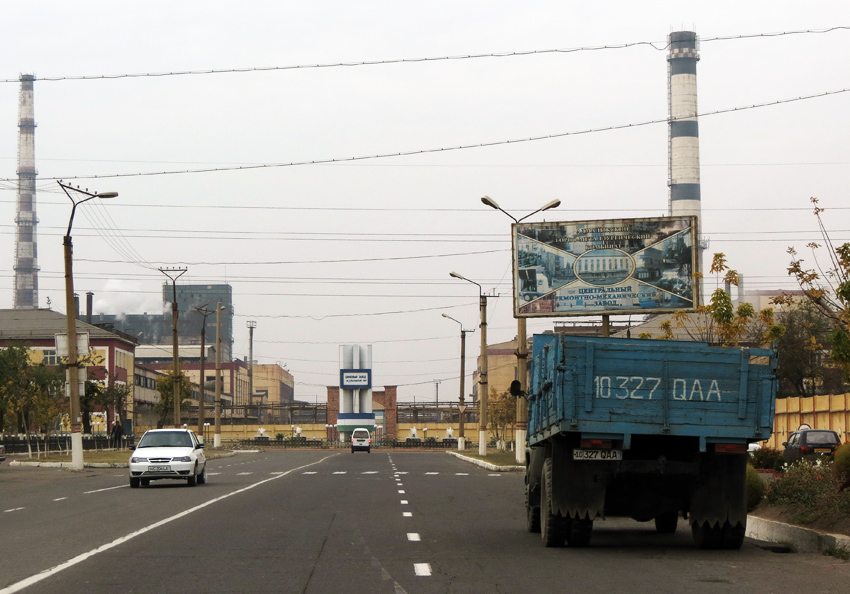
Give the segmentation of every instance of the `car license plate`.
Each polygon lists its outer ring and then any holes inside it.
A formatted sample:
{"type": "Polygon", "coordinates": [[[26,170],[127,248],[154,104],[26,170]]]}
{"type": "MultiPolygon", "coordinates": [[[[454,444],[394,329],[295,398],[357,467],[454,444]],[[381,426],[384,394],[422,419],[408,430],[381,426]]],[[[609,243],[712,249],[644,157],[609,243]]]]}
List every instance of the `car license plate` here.
{"type": "Polygon", "coordinates": [[[832,451],[828,448],[816,448],[813,450],[817,453],[829,453],[832,451]]]}
{"type": "Polygon", "coordinates": [[[169,466],[165,465],[167,466],[149,466],[148,468],[148,472],[166,472],[171,470],[169,466]]]}
{"type": "Polygon", "coordinates": [[[622,460],[622,450],[591,450],[573,449],[573,460],[602,460],[606,461],[611,460],[622,460]]]}

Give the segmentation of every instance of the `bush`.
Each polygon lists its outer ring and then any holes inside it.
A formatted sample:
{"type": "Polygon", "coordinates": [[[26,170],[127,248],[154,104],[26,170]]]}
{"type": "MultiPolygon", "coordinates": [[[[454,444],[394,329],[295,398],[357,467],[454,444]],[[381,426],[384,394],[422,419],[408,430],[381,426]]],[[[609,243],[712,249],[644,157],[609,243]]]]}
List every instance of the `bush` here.
{"type": "Polygon", "coordinates": [[[764,447],[755,451],[750,454],[750,462],[755,469],[776,469],[777,461],[782,460],[782,453],[778,450],[764,447]]]}
{"type": "Polygon", "coordinates": [[[284,434],[282,433],[278,433],[276,436],[276,440],[281,441],[284,439],[284,434]]]}
{"type": "Polygon", "coordinates": [[[801,460],[787,467],[784,473],[776,476],[767,493],[767,502],[774,505],[793,504],[799,504],[811,508],[821,505],[833,497],[837,490],[836,478],[830,463],[825,464],[818,461],[801,460]]]}
{"type": "Polygon", "coordinates": [[[762,500],[766,491],[766,486],[760,475],[753,465],[748,464],[746,471],[746,497],[747,511],[750,512],[756,508],[762,500]]]}
{"type": "Polygon", "coordinates": [[[837,448],[835,452],[833,466],[836,477],[841,483],[850,479],[850,443],[846,443],[837,448]]]}

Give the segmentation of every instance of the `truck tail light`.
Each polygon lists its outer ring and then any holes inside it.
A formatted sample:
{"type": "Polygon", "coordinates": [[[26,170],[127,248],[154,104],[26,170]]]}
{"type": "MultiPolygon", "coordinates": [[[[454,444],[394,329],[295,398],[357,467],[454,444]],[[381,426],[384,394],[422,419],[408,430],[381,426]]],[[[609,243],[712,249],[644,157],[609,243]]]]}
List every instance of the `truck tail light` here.
{"type": "Polygon", "coordinates": [[[581,439],[580,445],[581,449],[604,449],[609,450],[613,448],[612,440],[606,439],[581,439]]]}
{"type": "Polygon", "coordinates": [[[714,449],[715,453],[734,454],[747,454],[747,444],[715,444],[714,449]]]}

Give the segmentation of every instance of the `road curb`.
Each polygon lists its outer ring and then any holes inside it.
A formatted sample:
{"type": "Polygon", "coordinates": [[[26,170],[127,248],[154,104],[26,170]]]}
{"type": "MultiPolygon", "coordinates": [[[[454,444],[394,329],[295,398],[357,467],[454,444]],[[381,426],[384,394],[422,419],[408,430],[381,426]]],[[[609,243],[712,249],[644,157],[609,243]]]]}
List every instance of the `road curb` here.
{"type": "Polygon", "coordinates": [[[796,552],[805,553],[823,553],[830,549],[842,548],[850,551],[850,536],[820,532],[815,530],[787,524],[750,515],[747,521],[746,536],[757,540],[786,544],[792,547],[796,552]]]}
{"type": "Polygon", "coordinates": [[[492,471],[499,472],[525,472],[525,467],[517,465],[515,466],[499,466],[473,458],[464,455],[453,451],[446,451],[447,454],[452,455],[460,459],[479,466],[492,471]]]}

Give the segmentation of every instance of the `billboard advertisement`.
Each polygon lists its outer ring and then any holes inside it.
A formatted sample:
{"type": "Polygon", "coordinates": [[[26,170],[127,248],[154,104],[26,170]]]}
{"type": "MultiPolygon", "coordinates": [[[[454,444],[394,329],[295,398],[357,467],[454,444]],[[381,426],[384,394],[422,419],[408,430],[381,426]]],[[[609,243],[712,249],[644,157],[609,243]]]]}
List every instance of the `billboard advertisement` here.
{"type": "Polygon", "coordinates": [[[537,223],[520,223],[512,225],[514,317],[552,317],[605,314],[661,313],[693,308],[700,304],[697,278],[698,236],[695,217],[659,217],[649,218],[537,223]]]}

